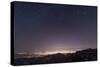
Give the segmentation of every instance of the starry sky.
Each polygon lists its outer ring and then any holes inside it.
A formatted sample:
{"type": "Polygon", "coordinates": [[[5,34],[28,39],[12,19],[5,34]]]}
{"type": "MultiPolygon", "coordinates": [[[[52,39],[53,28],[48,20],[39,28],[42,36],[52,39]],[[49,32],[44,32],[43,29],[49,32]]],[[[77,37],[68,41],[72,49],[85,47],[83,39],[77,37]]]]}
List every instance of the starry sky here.
{"type": "Polygon", "coordinates": [[[49,4],[35,3],[19,2],[15,2],[14,7],[14,14],[15,34],[15,40],[14,51],[17,52],[23,52],[40,51],[48,51],[53,50],[51,51],[64,50],[76,50],[80,49],[95,48],[97,47],[97,7],[95,6],[84,6],[66,5],[49,4]]]}

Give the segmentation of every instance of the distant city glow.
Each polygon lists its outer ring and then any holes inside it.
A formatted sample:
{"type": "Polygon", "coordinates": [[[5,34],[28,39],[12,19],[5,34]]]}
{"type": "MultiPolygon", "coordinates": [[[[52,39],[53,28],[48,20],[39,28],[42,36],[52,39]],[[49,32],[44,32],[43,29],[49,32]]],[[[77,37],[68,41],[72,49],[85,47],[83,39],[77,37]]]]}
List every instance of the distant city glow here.
{"type": "Polygon", "coordinates": [[[77,51],[54,51],[52,52],[47,52],[44,54],[51,54],[62,53],[75,53],[77,51]]]}
{"type": "Polygon", "coordinates": [[[33,52],[33,54],[38,55],[47,55],[52,54],[63,53],[61,54],[70,53],[75,53],[77,51],[68,50],[70,51],[52,51],[40,52],[33,52]]]}
{"type": "Polygon", "coordinates": [[[14,58],[27,58],[38,57],[42,57],[47,55],[51,55],[59,53],[64,54],[71,53],[75,53],[77,51],[72,50],[68,50],[66,51],[62,50],[60,51],[44,51],[46,52],[40,51],[36,52],[32,52],[26,53],[28,52],[21,52],[16,54],[18,55],[14,58]]]}

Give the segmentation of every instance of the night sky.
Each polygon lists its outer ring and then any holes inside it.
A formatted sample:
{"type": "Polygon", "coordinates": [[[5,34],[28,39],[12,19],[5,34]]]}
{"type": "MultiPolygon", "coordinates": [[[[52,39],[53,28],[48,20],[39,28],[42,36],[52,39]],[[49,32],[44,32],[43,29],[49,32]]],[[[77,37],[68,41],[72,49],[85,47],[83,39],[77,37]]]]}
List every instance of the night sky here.
{"type": "Polygon", "coordinates": [[[14,10],[15,14],[14,12],[15,30],[15,44],[14,46],[15,52],[24,52],[41,51],[48,51],[65,50],[76,50],[80,49],[95,48],[97,47],[97,38],[96,36],[97,32],[96,27],[97,29],[97,10],[96,6],[81,6],[63,5],[57,5],[34,3],[24,3],[16,2],[15,5],[14,10]]]}

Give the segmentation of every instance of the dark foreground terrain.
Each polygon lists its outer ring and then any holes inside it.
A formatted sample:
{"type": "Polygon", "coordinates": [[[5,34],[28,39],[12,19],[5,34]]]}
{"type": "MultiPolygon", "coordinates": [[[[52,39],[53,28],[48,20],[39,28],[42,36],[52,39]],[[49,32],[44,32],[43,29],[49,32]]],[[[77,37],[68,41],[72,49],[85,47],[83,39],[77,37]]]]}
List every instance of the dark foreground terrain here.
{"type": "Polygon", "coordinates": [[[59,63],[70,62],[74,62],[87,61],[96,61],[97,59],[97,49],[85,49],[87,50],[78,51],[75,53],[69,53],[63,54],[59,53],[51,55],[48,55],[40,57],[24,58],[18,58],[14,60],[14,65],[27,65],[38,64],[42,64],[55,63],[59,63]]]}

